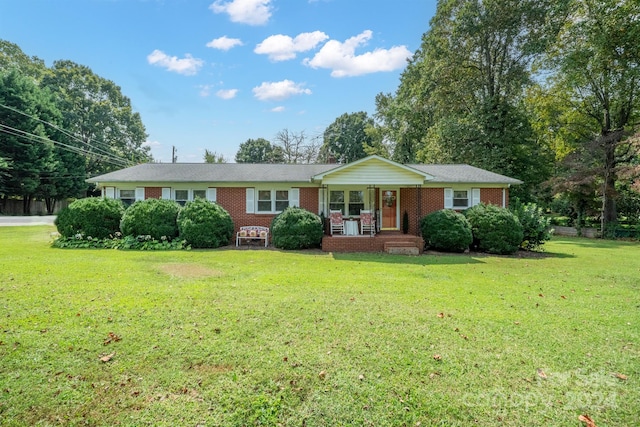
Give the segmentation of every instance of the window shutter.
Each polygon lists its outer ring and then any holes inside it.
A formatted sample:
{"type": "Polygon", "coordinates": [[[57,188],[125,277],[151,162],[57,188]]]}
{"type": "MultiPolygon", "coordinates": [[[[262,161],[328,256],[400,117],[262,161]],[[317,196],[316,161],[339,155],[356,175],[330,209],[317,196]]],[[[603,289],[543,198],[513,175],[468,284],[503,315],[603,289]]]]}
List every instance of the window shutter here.
{"type": "Polygon", "coordinates": [[[471,206],[474,206],[480,203],[481,202],[480,197],[480,189],[478,188],[473,188],[472,191],[472,195],[471,206]]]}
{"type": "Polygon", "coordinates": [[[324,190],[321,188],[318,193],[319,195],[319,204],[318,202],[319,209],[319,213],[323,213],[326,217],[327,215],[325,198],[325,194],[326,190],[324,190]]]}
{"type": "Polygon", "coordinates": [[[246,213],[255,213],[255,189],[253,188],[246,188],[246,213]]]}
{"type": "Polygon", "coordinates": [[[299,188],[293,188],[288,191],[289,205],[291,207],[299,207],[299,188]]]}
{"type": "Polygon", "coordinates": [[[206,197],[208,201],[212,202],[216,202],[217,200],[217,189],[215,188],[208,188],[206,193],[206,197]]]}
{"type": "Polygon", "coordinates": [[[137,187],[135,190],[135,200],[137,201],[144,200],[145,198],[145,188],[141,187],[137,187]]]}
{"type": "Polygon", "coordinates": [[[171,198],[171,188],[165,187],[166,188],[162,188],[162,194],[161,198],[164,199],[170,200],[171,198]]]}
{"type": "Polygon", "coordinates": [[[103,194],[105,198],[111,199],[115,199],[116,194],[115,189],[115,187],[105,187],[103,191],[103,194]]]}
{"type": "Polygon", "coordinates": [[[453,207],[453,189],[451,188],[445,188],[444,191],[444,208],[447,209],[452,209],[453,207]]]}

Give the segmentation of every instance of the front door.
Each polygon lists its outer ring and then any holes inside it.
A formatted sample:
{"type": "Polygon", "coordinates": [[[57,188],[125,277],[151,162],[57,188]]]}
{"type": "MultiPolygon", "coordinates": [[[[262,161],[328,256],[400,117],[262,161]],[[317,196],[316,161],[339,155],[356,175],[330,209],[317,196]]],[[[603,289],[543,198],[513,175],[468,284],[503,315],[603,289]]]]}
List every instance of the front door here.
{"type": "Polygon", "coordinates": [[[397,217],[397,190],[384,190],[384,188],[381,192],[381,212],[382,220],[381,229],[391,229],[398,230],[397,217]]]}

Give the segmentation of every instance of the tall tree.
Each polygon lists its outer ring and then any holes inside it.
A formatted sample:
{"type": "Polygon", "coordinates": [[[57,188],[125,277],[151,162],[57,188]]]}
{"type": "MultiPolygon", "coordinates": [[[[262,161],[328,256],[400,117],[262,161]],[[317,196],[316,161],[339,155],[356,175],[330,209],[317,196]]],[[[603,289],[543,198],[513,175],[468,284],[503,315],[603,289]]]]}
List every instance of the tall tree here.
{"type": "Polygon", "coordinates": [[[576,149],[576,154],[581,157],[580,168],[575,170],[575,177],[590,176],[600,181],[602,202],[602,227],[604,232],[617,220],[616,197],[616,182],[622,173],[627,177],[638,176],[635,163],[640,146],[637,138],[632,137],[640,125],[640,33],[640,2],[629,0],[572,0],[569,14],[555,44],[550,49],[545,65],[554,72],[550,81],[552,91],[568,93],[564,101],[582,116],[581,120],[588,124],[591,135],[584,144],[576,149]]]}
{"type": "Polygon", "coordinates": [[[320,145],[315,138],[308,138],[304,131],[295,132],[285,128],[277,133],[275,138],[276,144],[282,151],[285,163],[314,163],[317,161],[320,145]]]}
{"type": "Polygon", "coordinates": [[[400,86],[394,96],[382,94],[377,97],[377,116],[382,122],[385,135],[397,142],[392,156],[398,161],[453,162],[464,162],[522,179],[531,187],[542,180],[549,172],[551,158],[545,148],[540,146],[531,126],[523,103],[524,91],[531,82],[531,63],[546,44],[556,25],[555,12],[551,0],[442,0],[419,49],[411,60],[401,78],[400,86]]]}
{"type": "Polygon", "coordinates": [[[320,151],[320,156],[323,161],[327,161],[331,156],[339,163],[349,163],[367,156],[367,148],[375,145],[375,141],[371,133],[366,130],[374,127],[374,120],[366,112],[344,113],[326,128],[323,135],[324,141],[320,151]]]}
{"type": "Polygon", "coordinates": [[[261,138],[256,139],[249,139],[240,145],[235,157],[235,161],[238,163],[284,163],[284,156],[281,148],[271,144],[268,140],[261,138]]]}
{"type": "Polygon", "coordinates": [[[21,74],[40,79],[46,71],[46,67],[43,60],[34,56],[30,57],[23,52],[18,45],[5,40],[0,39],[0,70],[18,69],[21,73],[21,74]]]}
{"type": "Polygon", "coordinates": [[[77,64],[71,61],[55,61],[53,66],[43,79],[43,85],[51,88],[58,97],[57,102],[64,116],[64,128],[75,136],[72,142],[87,153],[87,172],[92,175],[117,169],[127,165],[150,161],[149,147],[143,145],[147,136],[139,114],[133,111],[130,100],[121,93],[121,89],[116,84],[93,73],[88,67],[77,64]]]}
{"type": "Polygon", "coordinates": [[[4,106],[2,110],[2,118],[0,122],[0,152],[11,164],[11,168],[3,182],[4,200],[10,196],[21,196],[24,202],[23,211],[26,215],[30,212],[31,199],[37,194],[40,186],[42,172],[50,168],[53,161],[53,143],[49,141],[46,129],[39,117],[49,115],[55,108],[50,96],[39,88],[32,78],[23,75],[16,68],[6,73],[0,73],[0,104],[4,106]]]}
{"type": "Polygon", "coordinates": [[[220,154],[215,151],[211,151],[207,149],[205,149],[204,158],[204,162],[207,163],[211,164],[218,163],[227,163],[227,161],[224,155],[220,154]]]}

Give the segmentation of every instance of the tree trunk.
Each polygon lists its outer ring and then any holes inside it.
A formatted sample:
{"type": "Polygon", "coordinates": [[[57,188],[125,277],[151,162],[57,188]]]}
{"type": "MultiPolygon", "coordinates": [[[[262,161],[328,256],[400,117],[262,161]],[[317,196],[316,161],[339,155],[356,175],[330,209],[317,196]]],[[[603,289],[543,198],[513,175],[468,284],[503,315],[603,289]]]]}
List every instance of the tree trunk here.
{"type": "Polygon", "coordinates": [[[54,212],[56,201],[56,199],[52,197],[49,197],[45,198],[46,210],[47,208],[47,214],[52,215],[54,212]]]}
{"type": "Polygon", "coordinates": [[[615,226],[617,219],[617,212],[615,200],[616,191],[615,189],[616,175],[615,170],[616,166],[615,149],[617,145],[617,138],[613,138],[609,135],[603,135],[604,143],[604,151],[605,155],[604,162],[604,167],[602,205],[601,230],[603,237],[611,232],[610,228],[615,226]]]}
{"type": "Polygon", "coordinates": [[[23,214],[26,215],[30,215],[31,213],[31,202],[32,198],[31,195],[24,195],[23,198],[23,214]]]}

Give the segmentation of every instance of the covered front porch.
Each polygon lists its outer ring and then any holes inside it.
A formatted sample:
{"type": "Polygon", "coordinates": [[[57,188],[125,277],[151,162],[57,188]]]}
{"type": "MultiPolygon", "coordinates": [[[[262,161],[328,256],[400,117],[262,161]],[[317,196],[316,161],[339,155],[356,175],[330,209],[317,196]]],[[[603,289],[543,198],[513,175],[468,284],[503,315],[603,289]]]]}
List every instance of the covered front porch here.
{"type": "Polygon", "coordinates": [[[322,240],[322,250],[325,252],[384,252],[394,254],[419,255],[423,253],[424,247],[424,241],[422,237],[403,233],[398,231],[383,230],[374,235],[365,234],[352,236],[348,235],[325,235],[322,240]]]}

